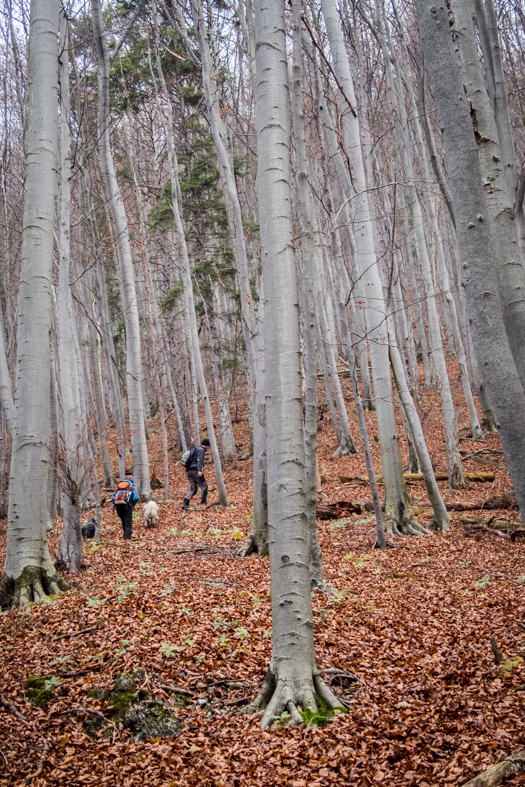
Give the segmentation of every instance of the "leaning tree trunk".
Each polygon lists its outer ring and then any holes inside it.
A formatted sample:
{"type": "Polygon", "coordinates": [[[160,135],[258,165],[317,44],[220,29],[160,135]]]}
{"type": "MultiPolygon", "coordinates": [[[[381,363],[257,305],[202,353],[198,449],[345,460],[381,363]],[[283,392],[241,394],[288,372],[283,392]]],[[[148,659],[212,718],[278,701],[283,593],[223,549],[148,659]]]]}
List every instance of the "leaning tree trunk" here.
{"type": "MultiPolygon", "coordinates": [[[[319,99],[319,116],[323,123],[329,147],[331,157],[334,162],[337,176],[344,201],[337,215],[342,214],[341,224],[346,224],[351,251],[354,260],[358,252],[354,236],[351,228],[348,201],[352,198],[353,190],[349,173],[344,163],[333,123],[326,96],[320,92],[319,99]]],[[[375,410],[370,377],[367,342],[367,335],[362,305],[363,299],[361,280],[358,276],[351,289],[352,297],[352,307],[355,325],[354,337],[357,344],[361,374],[362,396],[363,410],[375,410]]]]}
{"type": "Polygon", "coordinates": [[[454,209],[472,339],[490,398],[507,464],[521,512],[525,515],[525,478],[523,471],[525,460],[525,396],[510,349],[503,318],[495,271],[483,181],[469,106],[456,60],[450,31],[448,9],[444,2],[434,3],[429,0],[415,0],[423,49],[444,142],[454,209]]]}
{"type": "Polygon", "coordinates": [[[390,355],[394,377],[400,398],[412,435],[413,440],[423,475],[428,496],[434,511],[432,529],[447,532],[450,528],[450,520],[439,490],[436,480],[430,456],[427,448],[423,430],[416,407],[408,386],[405,363],[396,344],[392,342],[390,348],[390,355]]]}
{"type": "Polygon", "coordinates": [[[513,208],[507,189],[504,165],[505,158],[500,143],[497,128],[479,60],[477,45],[470,4],[460,0],[455,0],[453,6],[458,45],[461,57],[466,90],[471,107],[471,115],[477,140],[480,164],[484,183],[487,213],[504,319],[510,346],[522,385],[525,389],[525,275],[519,249],[517,225],[513,208]]]}
{"type": "Polygon", "coordinates": [[[322,7],[336,75],[344,95],[343,131],[345,148],[351,165],[352,182],[354,187],[355,237],[359,253],[356,258],[357,275],[361,277],[365,304],[365,317],[369,340],[370,357],[373,377],[385,494],[385,531],[397,533],[418,533],[427,532],[410,516],[409,501],[404,480],[396,421],[388,349],[389,342],[386,324],[387,309],[385,304],[373,237],[358,119],[354,109],[356,104],[353,83],[340,21],[334,0],[322,0],[322,7]]]}
{"type": "Polygon", "coordinates": [[[315,665],[310,577],[308,568],[309,548],[305,511],[303,425],[297,283],[296,278],[291,213],[290,162],[290,141],[288,107],[289,96],[284,13],[284,0],[255,0],[255,19],[257,63],[258,147],[258,190],[263,273],[266,298],[266,367],[268,487],[273,636],[272,659],[261,692],[246,710],[253,712],[269,703],[261,721],[262,728],[268,727],[286,709],[291,715],[292,722],[302,722],[296,705],[313,712],[317,711],[316,692],[331,709],[341,704],[321,679],[315,665]]]}
{"type": "Polygon", "coordinates": [[[333,456],[346,456],[357,452],[351,432],[349,420],[338,374],[336,352],[337,348],[336,339],[328,323],[326,306],[330,295],[322,288],[321,273],[321,261],[318,253],[313,253],[312,258],[312,265],[313,283],[315,298],[315,312],[318,318],[319,340],[323,344],[332,384],[333,396],[339,419],[338,446],[333,456]]]}
{"type": "Polygon", "coordinates": [[[225,187],[225,192],[231,207],[231,212],[227,211],[231,226],[230,231],[234,239],[234,256],[239,284],[241,319],[242,330],[246,348],[249,409],[253,412],[255,397],[256,375],[256,324],[249,278],[248,261],[245,234],[242,218],[242,212],[232,164],[226,145],[226,132],[219,100],[218,80],[213,71],[203,8],[201,0],[194,0],[192,7],[197,41],[201,55],[203,86],[207,114],[225,187]]]}
{"type": "MultiPolygon", "coordinates": [[[[459,327],[456,302],[451,290],[450,281],[444,251],[443,241],[431,192],[426,192],[425,205],[430,218],[432,233],[434,237],[438,262],[438,276],[441,292],[449,318],[450,333],[458,358],[462,385],[471,423],[473,440],[483,440],[484,436],[480,426],[470,383],[469,372],[463,341],[459,327]]],[[[408,90],[411,111],[414,118],[413,128],[419,162],[424,182],[430,184],[432,180],[421,128],[421,120],[418,116],[418,105],[410,76],[409,55],[402,21],[398,14],[394,2],[393,8],[396,19],[400,37],[404,71],[404,80],[401,73],[400,65],[390,35],[388,36],[390,56],[392,58],[397,77],[398,85],[402,85],[404,81],[408,90]]],[[[424,100],[422,95],[420,101],[424,100]]]]}
{"type": "Polygon", "coordinates": [[[116,174],[114,161],[111,149],[109,93],[109,55],[104,30],[100,0],[92,0],[92,18],[98,62],[98,120],[97,127],[99,155],[105,190],[114,227],[126,330],[126,381],[133,460],[134,481],[141,497],[148,500],[151,495],[150,476],[144,417],[144,407],[142,389],[142,367],[139,313],[129,232],[126,214],[116,174]]]}
{"type": "Polygon", "coordinates": [[[22,606],[58,592],[62,582],[56,573],[49,553],[46,536],[50,427],[50,385],[51,351],[53,236],[55,209],[57,158],[57,120],[58,54],[57,45],[59,0],[32,0],[28,64],[28,123],[24,210],[18,312],[15,408],[10,484],[5,573],[0,584],[0,605],[22,606]]]}
{"type": "MultiPolygon", "coordinates": [[[[156,60],[157,70],[162,92],[165,99],[168,121],[166,122],[161,110],[161,116],[167,142],[167,156],[170,174],[172,208],[179,241],[182,259],[182,268],[181,273],[186,306],[186,312],[189,326],[190,346],[197,380],[204,406],[208,436],[213,459],[220,505],[226,507],[228,502],[218,447],[216,440],[212,412],[204,372],[200,348],[190,263],[183,220],[178,165],[173,139],[173,120],[171,102],[163,74],[159,51],[156,47],[156,60]]],[[[157,94],[158,105],[160,109],[160,100],[157,94]]],[[[196,433],[196,437],[200,443],[199,437],[196,433]]]]}
{"type": "Polygon", "coordinates": [[[258,350],[256,362],[256,395],[254,417],[254,452],[254,460],[253,479],[253,503],[251,531],[246,542],[239,551],[240,556],[246,556],[254,553],[260,555],[268,555],[269,551],[267,476],[266,429],[266,404],[265,385],[266,381],[265,362],[265,340],[264,285],[261,279],[258,309],[258,350]]]}

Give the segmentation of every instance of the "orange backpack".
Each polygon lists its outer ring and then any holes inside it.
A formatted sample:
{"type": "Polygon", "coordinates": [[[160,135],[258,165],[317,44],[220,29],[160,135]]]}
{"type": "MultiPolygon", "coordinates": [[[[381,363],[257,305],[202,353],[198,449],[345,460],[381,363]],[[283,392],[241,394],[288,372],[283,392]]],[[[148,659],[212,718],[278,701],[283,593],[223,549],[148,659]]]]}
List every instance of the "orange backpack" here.
{"type": "Polygon", "coordinates": [[[125,481],[120,481],[113,495],[113,502],[115,506],[122,506],[126,505],[131,502],[132,496],[132,483],[128,480],[123,480],[125,481]]]}

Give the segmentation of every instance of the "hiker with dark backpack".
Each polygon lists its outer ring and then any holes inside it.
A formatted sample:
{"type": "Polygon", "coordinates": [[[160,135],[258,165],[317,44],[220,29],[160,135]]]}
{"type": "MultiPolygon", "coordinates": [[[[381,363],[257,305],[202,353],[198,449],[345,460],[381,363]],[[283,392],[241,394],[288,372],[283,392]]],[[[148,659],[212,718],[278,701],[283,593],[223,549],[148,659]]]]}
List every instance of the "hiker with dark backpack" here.
{"type": "Polygon", "coordinates": [[[182,510],[187,510],[191,500],[196,493],[198,486],[201,490],[201,505],[205,505],[207,500],[208,486],[203,473],[203,464],[205,456],[205,449],[210,446],[209,438],[202,439],[200,447],[184,452],[181,462],[185,468],[187,477],[190,484],[190,489],[183,501],[182,506],[182,510]]]}
{"type": "Polygon", "coordinates": [[[120,481],[111,498],[117,514],[121,520],[123,528],[124,540],[131,540],[133,511],[135,504],[139,501],[139,496],[131,478],[127,477],[124,481],[120,481]]]}

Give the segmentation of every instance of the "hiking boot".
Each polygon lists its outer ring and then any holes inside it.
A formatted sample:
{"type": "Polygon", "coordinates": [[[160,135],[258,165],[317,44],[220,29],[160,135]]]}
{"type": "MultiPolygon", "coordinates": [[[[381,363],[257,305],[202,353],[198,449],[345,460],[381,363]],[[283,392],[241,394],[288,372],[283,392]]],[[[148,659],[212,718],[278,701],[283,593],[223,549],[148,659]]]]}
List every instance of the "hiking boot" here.
{"type": "Polygon", "coordinates": [[[184,511],[190,510],[189,509],[189,505],[184,503],[181,505],[181,509],[184,511]]]}

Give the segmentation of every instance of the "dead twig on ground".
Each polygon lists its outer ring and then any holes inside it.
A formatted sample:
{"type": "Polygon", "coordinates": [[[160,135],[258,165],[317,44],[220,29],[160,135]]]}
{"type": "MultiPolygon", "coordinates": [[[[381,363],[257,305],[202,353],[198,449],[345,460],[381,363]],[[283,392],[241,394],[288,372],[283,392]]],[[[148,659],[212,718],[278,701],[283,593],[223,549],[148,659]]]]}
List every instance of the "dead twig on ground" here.
{"type": "Polygon", "coordinates": [[[27,784],[40,775],[43,769],[44,764],[47,756],[50,750],[50,745],[46,742],[44,745],[43,751],[35,772],[25,777],[23,781],[24,784],[27,784]]]}
{"type": "Polygon", "coordinates": [[[206,577],[202,577],[190,575],[186,578],[191,579],[196,579],[203,582],[222,584],[237,588],[246,589],[244,585],[241,585],[222,580],[215,579],[211,579],[206,577]]]}
{"type": "Polygon", "coordinates": [[[52,641],[57,641],[63,639],[71,638],[84,635],[90,633],[97,631],[99,628],[99,626],[95,626],[80,630],[76,632],[68,633],[57,636],[52,638],[52,641]]]}
{"type": "Polygon", "coordinates": [[[26,721],[26,717],[16,708],[16,706],[0,694],[0,704],[8,711],[24,722],[26,721]]]}

